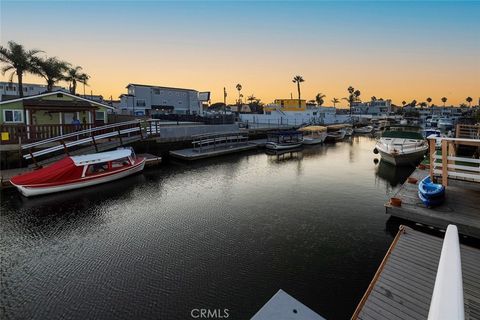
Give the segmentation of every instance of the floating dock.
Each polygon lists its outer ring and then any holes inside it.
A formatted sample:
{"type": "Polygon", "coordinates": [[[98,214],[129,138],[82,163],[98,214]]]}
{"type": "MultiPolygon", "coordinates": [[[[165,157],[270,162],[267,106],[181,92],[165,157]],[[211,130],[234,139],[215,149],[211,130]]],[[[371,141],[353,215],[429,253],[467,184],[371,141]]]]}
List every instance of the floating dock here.
{"type": "MultiPolygon", "coordinates": [[[[352,319],[374,320],[381,319],[427,319],[442,247],[443,239],[414,230],[405,226],[401,226],[399,231],[392,243],[368,288],[357,307],[352,319]]],[[[465,319],[480,319],[480,249],[460,245],[461,262],[462,266],[464,301],[465,319]]]]}
{"type": "Polygon", "coordinates": [[[256,149],[256,148],[265,146],[267,139],[248,140],[248,133],[246,132],[234,131],[236,132],[230,132],[198,135],[192,136],[194,140],[192,142],[193,147],[180,150],[176,150],[170,151],[170,155],[177,158],[190,161],[214,157],[256,149]]]}
{"type": "MultiPolygon", "coordinates": [[[[480,239],[480,185],[472,183],[460,181],[457,182],[453,181],[446,187],[446,198],[444,203],[438,207],[430,208],[425,207],[418,197],[418,184],[412,184],[406,181],[393,197],[401,199],[402,202],[400,207],[393,206],[389,203],[385,204],[387,214],[400,218],[446,230],[447,224],[455,224],[460,234],[466,235],[480,239]]],[[[419,181],[429,174],[428,170],[417,169],[409,176],[419,181]]]]}

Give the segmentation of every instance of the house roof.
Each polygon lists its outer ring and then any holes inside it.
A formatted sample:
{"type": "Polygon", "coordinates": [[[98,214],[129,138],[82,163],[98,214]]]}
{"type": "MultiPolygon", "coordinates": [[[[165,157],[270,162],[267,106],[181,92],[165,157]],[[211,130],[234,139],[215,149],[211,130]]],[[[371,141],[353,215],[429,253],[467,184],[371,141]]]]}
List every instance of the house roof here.
{"type": "Polygon", "coordinates": [[[147,87],[163,89],[184,90],[182,91],[194,91],[198,92],[198,90],[185,88],[171,87],[162,86],[152,85],[137,84],[133,83],[129,83],[126,87],[127,88],[130,86],[138,86],[147,87]]]}
{"type": "Polygon", "coordinates": [[[68,96],[78,100],[86,102],[113,110],[114,108],[112,106],[92,100],[84,98],[81,97],[61,90],[55,90],[57,91],[53,91],[24,97],[10,100],[2,101],[0,101],[0,105],[21,101],[30,100],[57,94],[60,93],[66,96],[68,96]]]}

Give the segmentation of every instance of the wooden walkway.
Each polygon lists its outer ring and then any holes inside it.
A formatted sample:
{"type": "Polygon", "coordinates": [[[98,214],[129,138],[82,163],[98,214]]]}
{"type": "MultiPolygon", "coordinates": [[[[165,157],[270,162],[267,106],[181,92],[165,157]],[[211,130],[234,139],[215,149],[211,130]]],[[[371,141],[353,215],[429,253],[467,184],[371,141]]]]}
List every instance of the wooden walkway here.
{"type": "MultiPolygon", "coordinates": [[[[375,320],[380,319],[394,319],[398,320],[411,319],[427,319],[437,270],[442,247],[443,239],[417,231],[407,227],[401,226],[399,231],[351,319],[375,320]]],[[[463,279],[465,319],[480,319],[480,249],[460,245],[463,279]]]]}
{"type": "MultiPolygon", "coordinates": [[[[446,189],[446,201],[440,206],[432,208],[426,208],[418,197],[418,184],[413,184],[406,182],[404,184],[393,197],[402,199],[401,207],[396,207],[392,206],[388,203],[385,205],[387,214],[408,220],[439,228],[444,230],[450,224],[455,224],[460,234],[471,236],[480,239],[480,186],[474,184],[462,181],[454,182],[452,181],[446,189]]],[[[416,169],[411,176],[419,181],[429,174],[428,170],[416,169]]]]}

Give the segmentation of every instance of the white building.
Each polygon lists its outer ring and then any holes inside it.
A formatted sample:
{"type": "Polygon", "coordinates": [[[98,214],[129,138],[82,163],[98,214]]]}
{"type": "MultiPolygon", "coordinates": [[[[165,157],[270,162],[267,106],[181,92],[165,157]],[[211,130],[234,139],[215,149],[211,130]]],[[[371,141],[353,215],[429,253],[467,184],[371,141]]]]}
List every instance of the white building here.
{"type": "Polygon", "coordinates": [[[120,95],[120,101],[119,112],[140,115],[150,115],[156,113],[194,114],[202,114],[202,103],[211,96],[209,94],[196,91],[198,90],[180,88],[135,84],[130,84],[126,87],[129,93],[120,95]]]}
{"type": "MultiPolygon", "coordinates": [[[[19,88],[18,83],[10,82],[0,81],[0,101],[3,101],[18,98],[19,96],[19,88]]],[[[47,85],[37,84],[23,83],[23,96],[30,96],[39,94],[43,93],[47,91],[47,85]]],[[[67,92],[66,88],[58,86],[54,86],[52,91],[56,91],[61,90],[67,92]]]]}
{"type": "Polygon", "coordinates": [[[385,100],[376,100],[369,102],[361,103],[363,102],[354,103],[352,106],[352,113],[356,115],[364,115],[381,116],[385,116],[389,115],[392,111],[391,100],[389,99],[385,100]]]}

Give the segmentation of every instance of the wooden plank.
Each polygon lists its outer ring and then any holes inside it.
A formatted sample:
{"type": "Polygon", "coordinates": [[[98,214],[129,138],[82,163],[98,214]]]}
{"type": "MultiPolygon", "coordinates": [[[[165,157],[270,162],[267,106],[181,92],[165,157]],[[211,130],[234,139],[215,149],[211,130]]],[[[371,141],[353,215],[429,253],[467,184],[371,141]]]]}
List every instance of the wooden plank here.
{"type": "MultiPolygon", "coordinates": [[[[374,277],[373,288],[367,290],[366,298],[361,300],[352,318],[353,319],[423,319],[427,318],[437,270],[443,239],[402,226],[404,231],[395,242],[382,262],[381,266],[374,277]]],[[[480,313],[480,249],[460,245],[464,288],[464,299],[466,319],[480,313]]]]}

